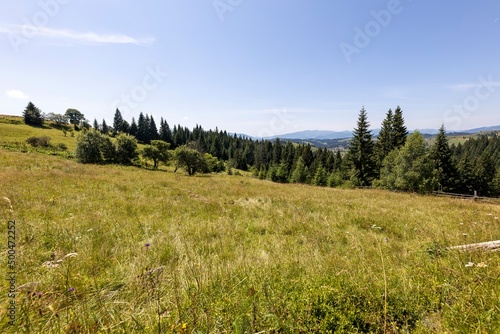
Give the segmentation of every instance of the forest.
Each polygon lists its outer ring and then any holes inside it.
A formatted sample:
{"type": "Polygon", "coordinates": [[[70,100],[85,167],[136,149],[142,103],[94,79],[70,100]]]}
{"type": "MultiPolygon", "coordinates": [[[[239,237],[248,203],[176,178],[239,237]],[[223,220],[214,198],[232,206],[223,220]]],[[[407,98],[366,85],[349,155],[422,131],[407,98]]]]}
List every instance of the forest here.
{"type": "Polygon", "coordinates": [[[155,169],[161,163],[174,165],[175,169],[183,168],[190,176],[196,173],[225,172],[231,173],[241,171],[250,172],[255,177],[281,183],[297,183],[333,187],[375,187],[393,190],[423,193],[441,191],[465,194],[476,193],[481,196],[500,196],[500,137],[494,132],[481,134],[456,145],[450,145],[443,125],[431,146],[417,130],[410,134],[405,124],[403,112],[399,106],[393,111],[389,108],[377,137],[371,134],[367,111],[362,107],[347,151],[343,152],[325,147],[320,148],[307,144],[278,139],[272,140],[257,140],[218,130],[204,130],[199,124],[191,130],[180,125],[171,126],[161,117],[158,127],[152,115],[141,113],[129,122],[123,119],[120,109],[116,109],[112,125],[108,125],[104,119],[99,123],[95,118],[92,127],[82,113],[75,109],[68,109],[65,115],[55,114],[43,115],[39,109],[30,102],[23,113],[25,124],[39,125],[48,119],[61,125],[69,123],[79,132],[76,159],[84,163],[144,164],[151,160],[155,169]],[[138,144],[143,144],[144,148],[138,149],[138,144]]]}

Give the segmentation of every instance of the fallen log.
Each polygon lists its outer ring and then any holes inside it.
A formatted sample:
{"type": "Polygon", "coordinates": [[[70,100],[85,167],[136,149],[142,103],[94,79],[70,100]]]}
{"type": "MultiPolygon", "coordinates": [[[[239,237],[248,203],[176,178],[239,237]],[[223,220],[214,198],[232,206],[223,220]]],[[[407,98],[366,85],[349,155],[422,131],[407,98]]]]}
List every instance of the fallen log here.
{"type": "Polygon", "coordinates": [[[495,240],[497,241],[492,241],[477,243],[461,245],[457,246],[447,247],[448,250],[457,250],[461,251],[474,250],[480,249],[491,250],[500,250],[500,240],[495,240]]]}

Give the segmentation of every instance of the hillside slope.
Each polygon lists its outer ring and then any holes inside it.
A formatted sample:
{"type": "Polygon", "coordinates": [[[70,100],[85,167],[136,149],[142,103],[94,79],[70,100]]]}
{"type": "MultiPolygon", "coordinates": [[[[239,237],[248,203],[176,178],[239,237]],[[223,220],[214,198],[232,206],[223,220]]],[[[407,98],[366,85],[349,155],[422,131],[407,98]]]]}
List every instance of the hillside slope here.
{"type": "MultiPolygon", "coordinates": [[[[153,171],[132,167],[83,165],[60,157],[0,150],[0,198],[0,211],[3,218],[2,232],[7,240],[7,220],[16,222],[16,284],[19,289],[15,327],[8,327],[6,308],[0,310],[2,333],[11,330],[38,332],[196,332],[356,332],[498,332],[500,328],[499,295],[500,253],[460,253],[445,250],[444,246],[500,239],[500,207],[489,204],[371,190],[347,190],[278,184],[240,176],[214,175],[191,177],[165,170],[153,171]]],[[[7,294],[1,294],[0,303],[8,305],[7,294]]],[[[6,276],[6,266],[1,266],[1,275],[6,276]]]]}

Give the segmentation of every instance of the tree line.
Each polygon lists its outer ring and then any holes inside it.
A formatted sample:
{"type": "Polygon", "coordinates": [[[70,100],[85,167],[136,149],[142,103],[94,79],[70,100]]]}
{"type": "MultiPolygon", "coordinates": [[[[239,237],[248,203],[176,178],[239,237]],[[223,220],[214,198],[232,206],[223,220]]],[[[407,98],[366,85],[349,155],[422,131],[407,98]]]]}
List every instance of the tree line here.
{"type": "Polygon", "coordinates": [[[402,109],[398,106],[395,110],[389,109],[382,123],[379,135],[375,138],[371,132],[366,110],[362,107],[346,154],[326,148],[317,148],[307,144],[299,144],[281,140],[257,140],[240,136],[216,129],[207,131],[197,124],[192,130],[180,125],[171,126],[161,117],[158,126],[152,115],[140,113],[138,119],[132,118],[130,123],[124,120],[119,109],[115,111],[112,125],[107,125],[104,118],[100,124],[95,118],[92,127],[79,110],[69,109],[61,120],[87,130],[79,136],[76,155],[78,160],[85,163],[116,163],[127,164],[140,163],[139,158],[152,162],[154,168],[158,168],[159,164],[173,164],[175,169],[183,169],[189,174],[238,170],[249,171],[256,177],[282,183],[297,183],[335,187],[382,187],[387,189],[425,193],[435,190],[470,194],[475,191],[484,196],[500,196],[500,138],[495,134],[481,136],[467,140],[464,144],[450,145],[443,125],[431,146],[418,131],[409,134],[404,119],[402,109]],[[142,150],[138,150],[138,142],[145,145],[142,150]]]}

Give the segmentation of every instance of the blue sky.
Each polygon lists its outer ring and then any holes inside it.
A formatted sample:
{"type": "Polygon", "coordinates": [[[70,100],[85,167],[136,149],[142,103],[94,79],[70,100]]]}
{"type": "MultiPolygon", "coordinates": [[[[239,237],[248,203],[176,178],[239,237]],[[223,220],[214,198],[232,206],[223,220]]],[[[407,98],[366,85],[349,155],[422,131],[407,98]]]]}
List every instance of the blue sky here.
{"type": "Polygon", "coordinates": [[[1,1],[0,9],[0,114],[20,115],[29,100],[45,112],[64,113],[67,108],[77,108],[92,122],[94,118],[111,123],[117,106],[128,121],[142,111],[154,116],[158,122],[162,116],[170,123],[191,127],[198,123],[206,129],[217,127],[233,132],[264,136],[304,130],[350,130],[355,126],[359,109],[364,105],[373,128],[378,128],[388,109],[401,105],[409,129],[437,128],[443,123],[450,130],[500,124],[500,2],[496,0],[469,1],[393,0],[387,1],[331,0],[151,0],[142,2],[123,0],[42,0],[38,1],[1,1]]]}

